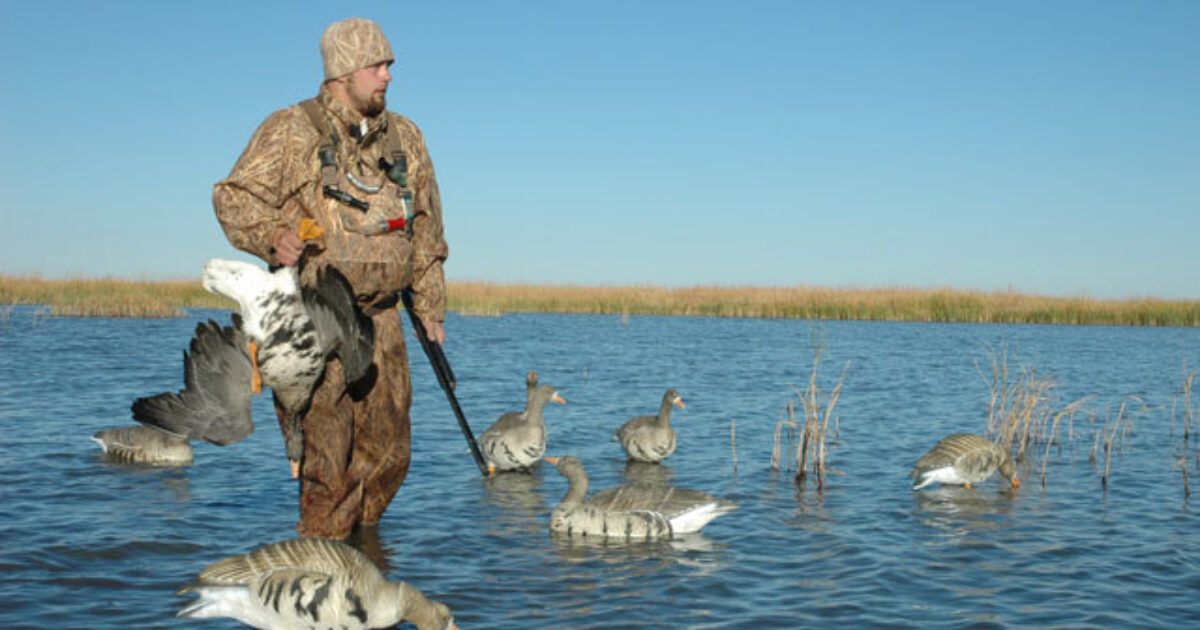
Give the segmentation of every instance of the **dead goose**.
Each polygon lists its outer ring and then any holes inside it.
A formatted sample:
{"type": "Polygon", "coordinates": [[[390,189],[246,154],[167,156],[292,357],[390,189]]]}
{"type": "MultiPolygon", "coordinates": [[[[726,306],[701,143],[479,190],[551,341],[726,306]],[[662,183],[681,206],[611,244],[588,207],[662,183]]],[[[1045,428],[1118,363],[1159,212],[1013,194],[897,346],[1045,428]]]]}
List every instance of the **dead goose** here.
{"type": "Polygon", "coordinates": [[[670,425],[671,406],[686,407],[679,393],[671,388],[664,393],[658,416],[643,416],[632,418],[619,428],[616,434],[627,455],[628,460],[650,463],[659,463],[676,451],[676,433],[670,425]]]}
{"type": "Polygon", "coordinates": [[[234,326],[222,327],[212,320],[198,324],[188,349],[183,354],[185,388],[177,393],[168,392],[135,400],[130,407],[134,419],[146,425],[145,431],[126,433],[120,437],[129,440],[142,440],[150,444],[165,432],[179,439],[205,440],[218,445],[226,445],[242,440],[253,432],[250,402],[251,364],[247,354],[246,338],[241,329],[241,318],[234,315],[234,326]]]}
{"type": "Polygon", "coordinates": [[[336,268],[327,265],[318,271],[316,288],[300,287],[296,267],[281,267],[271,272],[241,261],[214,259],[205,264],[202,276],[205,289],[237,301],[244,324],[242,328],[250,341],[248,354],[253,372],[261,374],[261,383],[256,378],[253,387],[256,392],[264,384],[272,389],[282,409],[286,454],[291,463],[293,479],[298,476],[303,449],[302,419],[307,410],[316,383],[323,373],[325,361],[335,354],[343,365],[347,386],[367,376],[372,365],[373,345],[373,328],[370,320],[358,309],[352,287],[336,268]]]}
{"type": "Polygon", "coordinates": [[[927,453],[917,461],[909,476],[916,479],[912,490],[918,490],[936,482],[944,484],[963,485],[968,488],[989,478],[998,469],[1015,491],[1020,485],[1010,453],[982,436],[974,434],[954,434],[941,440],[927,453]]]}
{"type": "MultiPolygon", "coordinates": [[[[506,412],[484,432],[479,441],[482,453],[488,467],[489,474],[499,471],[527,470],[544,456],[546,445],[546,430],[543,412],[545,405],[552,401],[562,404],[566,402],[552,386],[540,385],[529,395],[526,409],[521,412],[506,412]]],[[[532,378],[536,379],[536,375],[531,372],[532,378]]]]}
{"type": "Polygon", "coordinates": [[[669,539],[673,536],[698,532],[710,521],[737,508],[733,503],[702,492],[671,487],[634,484],[600,492],[588,500],[587,495],[589,481],[585,469],[577,456],[545,457],[569,482],[568,492],[551,514],[550,525],[551,532],[570,536],[588,536],[633,541],[669,539]]]}
{"type": "Polygon", "coordinates": [[[95,433],[92,437],[103,449],[105,459],[119,463],[161,466],[185,466],[193,463],[193,450],[186,438],[149,426],[137,425],[106,430],[95,433]]]}
{"type": "Polygon", "coordinates": [[[227,558],[210,565],[201,572],[197,582],[180,590],[179,595],[194,593],[199,596],[176,615],[187,618],[232,618],[258,629],[330,627],[356,630],[391,627],[406,620],[422,630],[448,630],[457,628],[449,610],[444,604],[427,598],[416,588],[405,582],[389,582],[365,554],[344,543],[322,539],[294,539],[267,545],[247,554],[227,558]]]}

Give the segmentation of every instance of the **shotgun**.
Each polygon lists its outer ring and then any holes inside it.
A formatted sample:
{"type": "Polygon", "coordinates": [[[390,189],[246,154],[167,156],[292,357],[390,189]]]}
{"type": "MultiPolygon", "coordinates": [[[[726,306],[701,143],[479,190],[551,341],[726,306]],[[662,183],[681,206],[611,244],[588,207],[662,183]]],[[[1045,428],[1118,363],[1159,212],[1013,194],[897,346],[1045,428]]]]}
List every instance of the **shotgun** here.
{"type": "Polygon", "coordinates": [[[456,378],[440,344],[429,339],[424,325],[413,309],[412,291],[407,289],[401,292],[401,298],[409,317],[416,335],[448,400],[481,474],[487,476],[487,468],[480,450],[455,395],[456,378]]]}

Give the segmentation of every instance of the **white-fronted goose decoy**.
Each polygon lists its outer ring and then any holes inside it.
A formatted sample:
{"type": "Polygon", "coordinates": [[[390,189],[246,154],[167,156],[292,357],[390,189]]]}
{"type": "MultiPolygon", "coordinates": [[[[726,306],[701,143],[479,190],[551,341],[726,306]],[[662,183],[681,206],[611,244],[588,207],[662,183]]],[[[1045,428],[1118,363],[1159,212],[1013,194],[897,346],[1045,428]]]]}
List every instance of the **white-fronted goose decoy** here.
{"type": "MultiPolygon", "coordinates": [[[[291,463],[293,479],[298,476],[303,449],[302,419],[308,408],[315,385],[323,373],[326,360],[335,354],[341,361],[347,387],[369,375],[373,357],[374,333],[371,321],[358,308],[352,286],[336,268],[327,265],[318,271],[316,288],[300,287],[296,268],[284,266],[270,272],[251,264],[232,260],[212,259],[204,267],[202,278],[205,289],[237,301],[243,323],[241,329],[249,341],[247,353],[251,374],[245,387],[256,393],[265,385],[271,388],[284,411],[283,422],[286,452],[291,463]]],[[[162,396],[147,400],[139,421],[168,428],[173,407],[154,402],[162,396]]],[[[245,407],[240,396],[229,404],[249,415],[248,396],[245,407]]]]}
{"type": "MultiPolygon", "coordinates": [[[[546,404],[552,401],[562,404],[566,402],[552,386],[539,384],[528,399],[526,410],[519,412],[506,412],[484,432],[479,442],[490,475],[498,471],[527,470],[544,456],[546,445],[546,430],[543,412],[546,404]]],[[[536,379],[536,375],[531,372],[532,378],[536,379]]]]}
{"type": "Polygon", "coordinates": [[[226,558],[204,569],[195,583],[180,590],[179,594],[195,593],[199,597],[180,611],[177,616],[189,618],[233,618],[252,627],[267,630],[291,628],[345,628],[351,630],[388,628],[407,620],[421,630],[448,630],[456,628],[450,611],[444,604],[427,598],[407,582],[389,582],[365,554],[342,542],[315,538],[289,540],[268,545],[247,554],[226,558]]]}
{"type": "Polygon", "coordinates": [[[944,484],[962,485],[968,488],[989,478],[998,470],[1010,483],[1014,490],[1020,486],[1013,460],[1008,452],[983,436],[974,434],[954,434],[941,440],[927,453],[917,461],[910,477],[915,478],[913,490],[918,490],[936,482],[944,484]]]}
{"type": "Polygon", "coordinates": [[[675,535],[697,532],[712,520],[738,508],[733,503],[702,492],[666,486],[632,484],[601,492],[588,500],[588,477],[580,460],[573,456],[544,458],[568,479],[569,487],[567,493],[551,514],[550,527],[552,532],[572,537],[587,536],[630,541],[644,541],[668,539],[675,535]]]}
{"type": "Polygon", "coordinates": [[[686,407],[679,393],[671,388],[664,393],[658,416],[643,416],[632,418],[618,429],[617,436],[629,460],[650,463],[659,463],[676,451],[676,433],[670,425],[671,406],[686,407]]]}
{"type": "Polygon", "coordinates": [[[186,438],[150,426],[136,425],[97,432],[92,437],[103,449],[105,459],[119,463],[140,464],[159,466],[185,466],[193,463],[193,449],[186,438]]]}

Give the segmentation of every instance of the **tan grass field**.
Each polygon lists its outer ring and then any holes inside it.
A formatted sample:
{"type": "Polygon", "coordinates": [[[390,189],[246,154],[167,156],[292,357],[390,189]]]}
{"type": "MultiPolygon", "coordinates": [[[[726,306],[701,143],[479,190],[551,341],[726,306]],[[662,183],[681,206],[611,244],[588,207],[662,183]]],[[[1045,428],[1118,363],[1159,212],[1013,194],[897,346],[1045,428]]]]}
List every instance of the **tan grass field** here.
{"type": "MultiPolygon", "coordinates": [[[[448,283],[449,309],[467,315],[499,315],[505,313],[561,313],[631,315],[665,315],[801,319],[1158,326],[1200,326],[1200,301],[1154,299],[1104,300],[1081,297],[1051,297],[1008,292],[907,288],[730,287],[704,286],[673,288],[653,286],[599,287],[564,285],[517,285],[456,281],[448,283]]],[[[51,315],[73,317],[176,317],[188,308],[234,308],[234,303],[205,291],[197,280],[137,281],[107,278],[95,279],[78,278],[58,279],[0,274],[0,304],[36,304],[48,307],[51,315]]]]}

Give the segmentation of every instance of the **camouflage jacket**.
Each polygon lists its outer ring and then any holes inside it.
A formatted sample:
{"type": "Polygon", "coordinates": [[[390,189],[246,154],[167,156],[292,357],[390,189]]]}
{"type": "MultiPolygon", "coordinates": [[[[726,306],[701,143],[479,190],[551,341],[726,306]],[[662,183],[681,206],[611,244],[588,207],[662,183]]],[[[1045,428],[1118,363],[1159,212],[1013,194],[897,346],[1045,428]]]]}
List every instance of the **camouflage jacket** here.
{"type": "Polygon", "coordinates": [[[325,231],[314,247],[307,248],[301,274],[301,283],[312,286],[318,267],[333,263],[350,281],[364,306],[389,300],[401,289],[412,287],[417,314],[426,320],[445,321],[445,299],[443,264],[449,252],[444,238],[440,197],[432,164],[421,133],[413,122],[391,111],[369,120],[365,135],[358,139],[359,118],[322,88],[317,98],[332,129],[336,129],[339,188],[370,204],[371,217],[393,219],[402,216],[403,208],[398,188],[379,167],[379,158],[385,156],[387,125],[397,125],[408,162],[409,188],[413,193],[411,237],[402,230],[368,237],[345,227],[365,218],[361,211],[322,195],[318,149],[323,139],[299,104],[273,113],[258,128],[228,177],[214,185],[213,206],[227,238],[235,247],[271,262],[272,236],[279,226],[295,230],[303,217],[313,218],[325,231]],[[351,168],[360,182],[383,187],[371,195],[352,185],[345,174],[351,168]]]}

